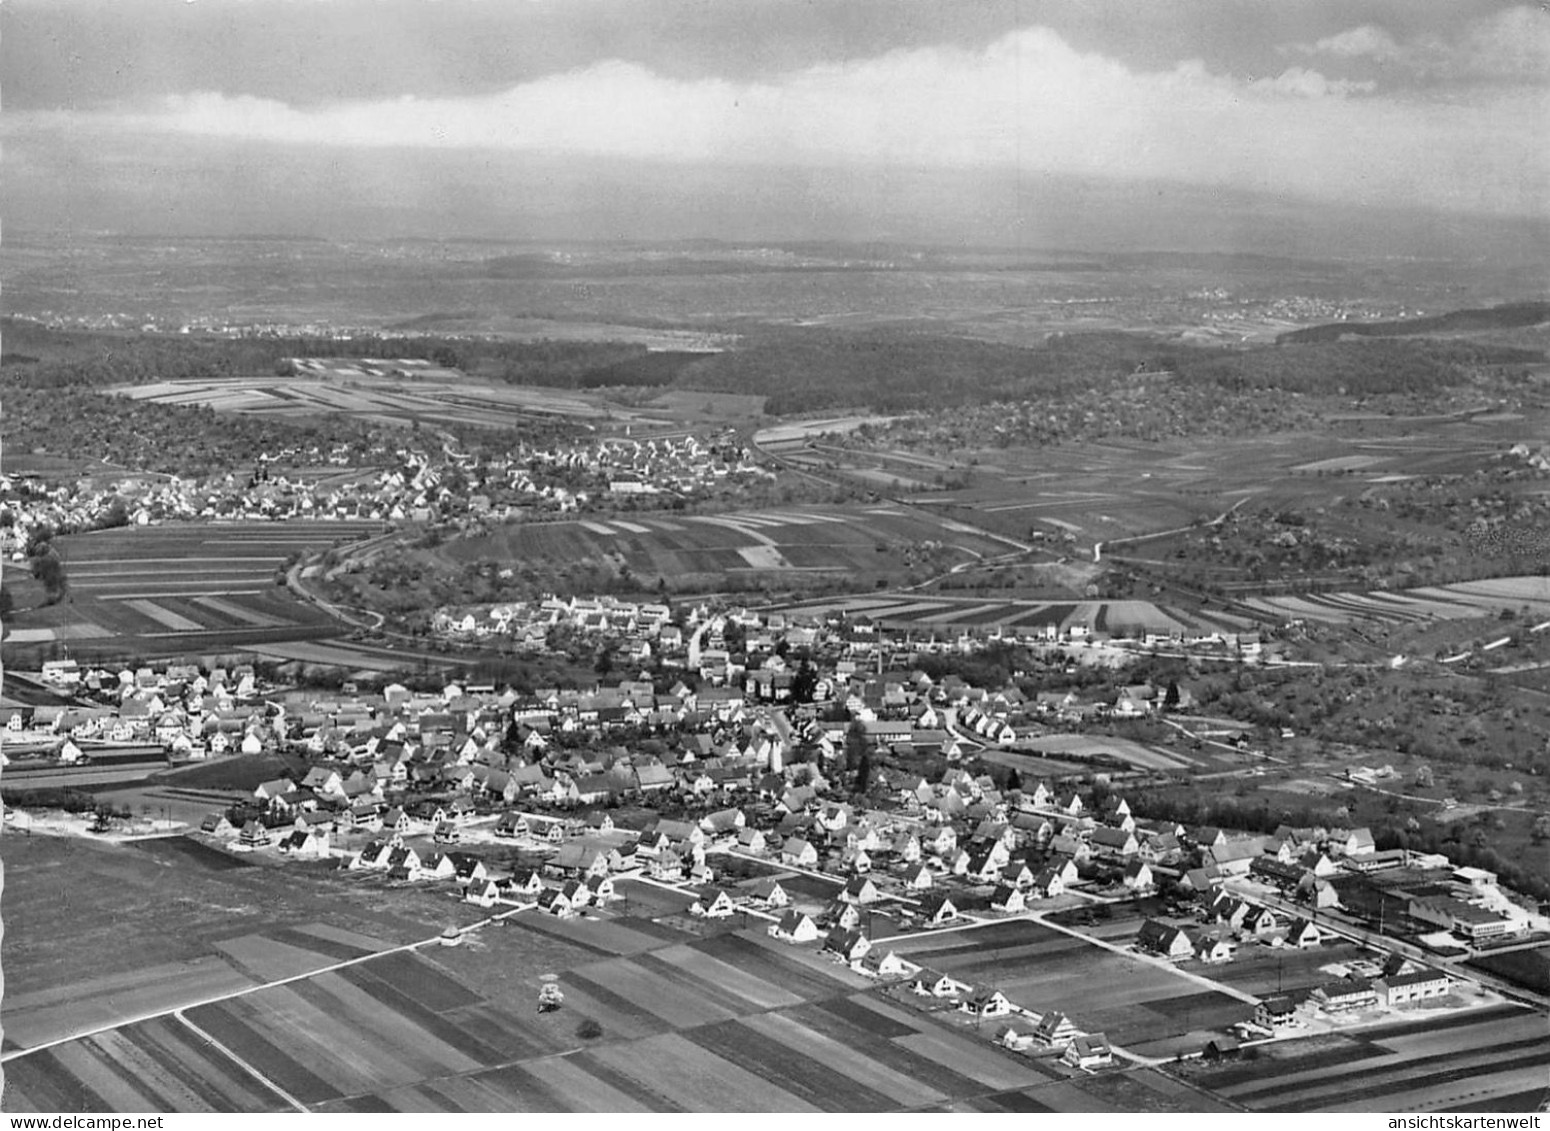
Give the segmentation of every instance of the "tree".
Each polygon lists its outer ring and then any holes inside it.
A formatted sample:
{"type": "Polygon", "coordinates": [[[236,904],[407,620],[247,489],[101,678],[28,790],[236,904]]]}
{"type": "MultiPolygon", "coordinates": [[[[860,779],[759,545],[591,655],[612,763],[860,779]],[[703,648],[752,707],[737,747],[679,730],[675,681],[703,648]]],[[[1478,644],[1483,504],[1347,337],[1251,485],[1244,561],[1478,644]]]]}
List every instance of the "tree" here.
{"type": "Polygon", "coordinates": [[[1163,710],[1170,711],[1177,709],[1180,703],[1180,691],[1176,680],[1170,680],[1167,686],[1163,703],[1163,710]]]}
{"type": "Polygon", "coordinates": [[[811,663],[804,659],[798,667],[792,678],[791,687],[791,696],[793,701],[801,703],[811,702],[816,688],[818,677],[816,670],[811,663]]]}
{"type": "Polygon", "coordinates": [[[611,674],[614,668],[614,659],[615,645],[610,642],[603,645],[598,651],[594,664],[594,669],[599,675],[604,676],[611,674]]]}
{"type": "Polygon", "coordinates": [[[844,742],[845,762],[847,769],[858,770],[869,749],[869,741],[865,727],[860,719],[852,721],[847,729],[844,742]]]}
{"type": "Polygon", "coordinates": [[[1543,842],[1550,839],[1550,812],[1537,816],[1531,828],[1531,837],[1536,842],[1543,842]]]}
{"type": "Polygon", "coordinates": [[[43,583],[45,591],[44,606],[57,604],[69,595],[69,585],[64,563],[55,550],[51,542],[43,542],[31,557],[31,569],[33,577],[43,583]]]}
{"type": "Polygon", "coordinates": [[[864,794],[869,783],[872,768],[871,763],[871,757],[869,752],[862,752],[857,769],[853,792],[858,795],[864,794]]]}
{"type": "Polygon", "coordinates": [[[1432,788],[1434,784],[1434,775],[1430,766],[1424,763],[1416,769],[1414,776],[1414,782],[1417,787],[1422,788],[1432,788]]]}

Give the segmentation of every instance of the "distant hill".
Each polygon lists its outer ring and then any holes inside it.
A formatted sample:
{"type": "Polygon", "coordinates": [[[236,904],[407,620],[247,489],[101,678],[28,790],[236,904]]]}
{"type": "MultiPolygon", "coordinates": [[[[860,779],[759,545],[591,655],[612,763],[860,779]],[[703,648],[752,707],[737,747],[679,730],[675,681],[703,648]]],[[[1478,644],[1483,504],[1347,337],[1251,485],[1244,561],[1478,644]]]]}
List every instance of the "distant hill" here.
{"type": "Polygon", "coordinates": [[[1481,309],[1461,310],[1431,317],[1368,323],[1333,323],[1304,328],[1279,335],[1277,344],[1304,344],[1337,341],[1346,336],[1385,337],[1522,328],[1550,321],[1550,302],[1526,302],[1481,309]]]}

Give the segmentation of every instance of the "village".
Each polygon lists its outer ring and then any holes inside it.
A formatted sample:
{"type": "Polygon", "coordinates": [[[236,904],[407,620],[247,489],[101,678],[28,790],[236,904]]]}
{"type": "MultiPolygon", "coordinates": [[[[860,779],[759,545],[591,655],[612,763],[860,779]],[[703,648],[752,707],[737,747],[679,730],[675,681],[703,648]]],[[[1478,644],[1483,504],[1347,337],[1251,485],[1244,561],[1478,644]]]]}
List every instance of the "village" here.
{"type": "MultiPolygon", "coordinates": [[[[1491,874],[1404,850],[1379,851],[1367,828],[1279,828],[1273,836],[1136,818],[1112,771],[1038,783],[980,755],[1013,749],[1021,734],[1055,725],[1080,697],[976,687],[959,677],[879,670],[876,634],[863,630],[834,637],[736,610],[691,616],[694,658],[667,687],[643,677],[584,689],[499,690],[470,682],[419,692],[399,684],[330,696],[279,688],[248,664],[203,670],[192,664],[112,672],[55,660],[41,678],[98,705],[13,707],[0,719],[12,754],[33,749],[64,765],[88,764],[118,743],[155,743],[185,766],[279,758],[293,770],[246,791],[195,789],[189,795],[224,800],[195,834],[225,851],[273,865],[338,868],[340,882],[380,883],[454,897],[499,917],[527,913],[583,922],[613,917],[667,895],[669,916],[693,932],[759,926],[776,941],[823,951],[916,1007],[971,1025],[1013,1052],[1062,1057],[1076,1071],[1141,1061],[1082,1019],[996,982],[994,966],[969,979],[937,968],[916,940],[1029,920],[1217,988],[1215,970],[1313,954],[1288,992],[1228,990],[1242,1008],[1193,1052],[1226,1056],[1257,1042],[1380,1020],[1391,1013],[1485,1000],[1493,993],[1452,961],[1504,940],[1543,938],[1550,924],[1509,896],[1491,874]],[[773,665],[733,664],[729,644],[740,658],[768,649],[773,665]],[[802,663],[788,668],[775,648],[803,648],[802,663]]],[[[1112,717],[1158,711],[1188,694],[1139,685],[1090,707],[1112,717]]],[[[102,809],[82,836],[179,832],[102,809]]],[[[568,606],[571,620],[621,614],[619,605],[601,601],[568,606]]],[[[627,616],[666,629],[667,607],[640,606],[627,616]]]]}
{"type": "Polygon", "coordinates": [[[427,524],[463,520],[504,521],[616,508],[664,505],[775,478],[772,472],[758,467],[734,437],[689,435],[640,440],[615,438],[546,446],[524,443],[489,451],[465,451],[449,439],[438,445],[379,444],[364,452],[340,444],[330,449],[286,449],[256,455],[251,473],[229,472],[198,480],[154,473],[85,475],[56,485],[33,473],[0,475],[0,553],[22,554],[34,532],[67,533],[111,526],[146,526],[182,520],[229,522],[303,519],[427,524]]]}

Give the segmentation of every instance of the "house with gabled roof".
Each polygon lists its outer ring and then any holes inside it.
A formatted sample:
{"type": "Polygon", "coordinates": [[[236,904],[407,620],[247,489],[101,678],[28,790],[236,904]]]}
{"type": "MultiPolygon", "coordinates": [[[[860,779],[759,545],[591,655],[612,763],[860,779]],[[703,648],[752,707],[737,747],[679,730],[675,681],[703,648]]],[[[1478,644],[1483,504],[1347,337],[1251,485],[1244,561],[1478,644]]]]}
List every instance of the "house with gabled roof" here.
{"type": "Polygon", "coordinates": [[[908,963],[891,950],[881,951],[872,947],[861,960],[859,966],[860,971],[877,978],[893,978],[906,977],[914,969],[913,964],[908,963]]]}
{"type": "Polygon", "coordinates": [[[301,830],[297,829],[281,839],[278,846],[280,852],[299,857],[320,858],[328,856],[330,851],[330,836],[328,832],[320,830],[301,830]]]}
{"type": "Polygon", "coordinates": [[[253,790],[253,797],[259,804],[270,805],[278,798],[295,791],[297,787],[293,780],[287,776],[262,782],[253,790]]]}
{"type": "Polygon", "coordinates": [[[1133,891],[1146,891],[1154,886],[1154,878],[1152,870],[1149,864],[1143,860],[1132,860],[1126,865],[1123,878],[1124,886],[1133,891]]]}
{"type": "Polygon", "coordinates": [[[818,862],[818,854],[816,849],[807,839],[800,837],[790,837],[782,845],[780,851],[780,858],[783,863],[792,864],[807,867],[814,867],[818,862]]]}
{"type": "Polygon", "coordinates": [[[690,914],[698,915],[710,918],[728,918],[736,912],[736,907],[729,893],[724,889],[717,888],[700,894],[689,907],[690,914]]]}
{"type": "Polygon", "coordinates": [[[1317,947],[1322,942],[1323,934],[1319,926],[1311,921],[1299,918],[1292,923],[1285,936],[1285,944],[1301,948],[1317,947]]]}
{"type": "Polygon", "coordinates": [[[1066,889],[1066,882],[1063,878],[1063,869],[1056,867],[1046,867],[1040,871],[1028,888],[1028,892],[1038,898],[1053,898],[1062,894],[1066,889]]]}
{"type": "Polygon", "coordinates": [[[1139,849],[1139,842],[1133,832],[1124,829],[1099,826],[1092,831],[1090,841],[1094,848],[1107,855],[1125,857],[1135,855],[1139,849]]]}
{"type": "Polygon", "coordinates": [[[1230,961],[1235,955],[1236,945],[1227,931],[1219,929],[1214,931],[1202,932],[1195,941],[1195,957],[1204,963],[1220,963],[1230,961]]]}
{"type": "Polygon", "coordinates": [[[1003,883],[997,887],[991,898],[990,906],[993,911],[1014,914],[1023,912],[1026,908],[1026,897],[1023,890],[1016,886],[1003,883]]]}
{"type": "Polygon", "coordinates": [[[685,869],[684,859],[672,849],[667,849],[658,853],[651,861],[648,869],[653,879],[666,882],[676,882],[683,880],[685,869]]]}
{"type": "Polygon", "coordinates": [[[463,897],[465,901],[484,908],[491,908],[500,900],[502,893],[501,885],[494,880],[487,877],[473,882],[466,887],[463,897]]]}
{"type": "Polygon", "coordinates": [[[782,908],[789,905],[791,898],[776,878],[764,877],[749,884],[745,889],[750,897],[768,908],[782,908]]]}
{"type": "Polygon", "coordinates": [[[1263,998],[1255,1007],[1254,1022],[1259,1028],[1274,1031],[1290,1028],[1298,1023],[1298,1019],[1295,1004],[1290,996],[1285,994],[1275,994],[1263,998]]]}
{"type": "Polygon", "coordinates": [[[881,899],[881,893],[869,876],[859,875],[850,880],[840,892],[839,899],[844,902],[855,904],[871,904],[881,899]]]}
{"type": "Polygon", "coordinates": [[[519,869],[506,881],[505,888],[513,898],[535,898],[544,888],[541,875],[537,869],[519,869]]]}
{"type": "Polygon", "coordinates": [[[938,998],[957,997],[969,991],[969,985],[947,974],[925,967],[920,967],[911,978],[909,985],[913,992],[938,998]]]}
{"type": "Polygon", "coordinates": [[[957,919],[960,913],[946,893],[930,893],[921,900],[920,915],[930,925],[939,925],[957,919]]]}
{"type": "Polygon", "coordinates": [[[852,963],[861,961],[871,948],[871,941],[857,929],[834,926],[824,940],[823,949],[838,955],[847,962],[852,963]]]}
{"type": "Polygon", "coordinates": [[[960,1000],[959,1009],[979,1019],[983,1019],[1007,1016],[1013,1011],[1013,1005],[1003,992],[994,987],[981,985],[972,987],[960,1000]]]}
{"type": "Polygon", "coordinates": [[[1148,919],[1143,924],[1137,936],[1137,946],[1143,950],[1173,959],[1187,958],[1193,953],[1193,945],[1191,939],[1181,928],[1169,925],[1156,920],[1148,919]]]}
{"type": "Polygon", "coordinates": [[[1113,1061],[1112,1049],[1105,1035],[1100,1033],[1076,1036],[1067,1047],[1063,1059],[1065,1063],[1077,1068],[1090,1071],[1096,1068],[1112,1065],[1113,1061]]]}
{"type": "Polygon", "coordinates": [[[1280,923],[1275,913],[1269,907],[1251,907],[1241,921],[1241,929],[1257,936],[1262,937],[1274,932],[1279,928],[1280,923]]]}
{"type": "Polygon", "coordinates": [[[1080,1032],[1063,1012],[1057,1011],[1049,1011],[1042,1015],[1035,1027],[1032,1034],[1035,1040],[1047,1047],[1060,1047],[1068,1045],[1080,1032]]]}
{"type": "Polygon", "coordinates": [[[820,934],[818,926],[810,916],[793,908],[786,911],[778,923],[771,925],[768,932],[773,937],[792,942],[809,942],[818,939],[820,934]]]}
{"type": "Polygon", "coordinates": [[[1311,996],[1325,1012],[1347,1012],[1371,1007],[1377,1004],[1379,996],[1368,978],[1347,976],[1321,985],[1315,988],[1311,996]]]}
{"type": "Polygon", "coordinates": [[[605,875],[609,874],[608,846],[586,839],[564,843],[549,861],[549,866],[557,871],[574,873],[582,877],[593,875],[605,875]]]}
{"type": "Polygon", "coordinates": [[[536,902],[539,909],[559,917],[569,917],[575,914],[575,910],[561,889],[555,888],[545,888],[538,894],[536,902]]]}

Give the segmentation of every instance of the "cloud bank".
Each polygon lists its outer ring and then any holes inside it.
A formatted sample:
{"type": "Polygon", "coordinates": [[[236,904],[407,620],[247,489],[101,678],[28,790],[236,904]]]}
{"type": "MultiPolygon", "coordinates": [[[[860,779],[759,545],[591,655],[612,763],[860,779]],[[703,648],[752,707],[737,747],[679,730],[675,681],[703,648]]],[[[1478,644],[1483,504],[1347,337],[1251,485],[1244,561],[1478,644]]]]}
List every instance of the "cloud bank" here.
{"type": "Polygon", "coordinates": [[[324,155],[345,150],[418,149],[631,159],[673,163],[888,170],[916,168],[1166,180],[1360,204],[1408,205],[1500,214],[1534,215],[1550,211],[1550,157],[1542,135],[1550,110],[1546,87],[1547,19],[1523,8],[1479,25],[1464,44],[1402,43],[1370,24],[1282,52],[1309,61],[1262,77],[1214,73],[1195,59],[1158,71],[1135,70],[1107,56],[1077,51],[1052,30],[1034,26],[977,49],[906,49],[840,65],[818,65],[760,82],[665,77],[637,64],[607,61],[480,96],[351,101],[302,108],[278,99],[195,91],[142,105],[7,115],[5,133],[22,141],[48,134],[97,150],[206,140],[281,143],[324,155]],[[1476,74],[1488,57],[1495,84],[1436,95],[1385,90],[1375,77],[1338,77],[1338,68],[1355,60],[1476,74]]]}

